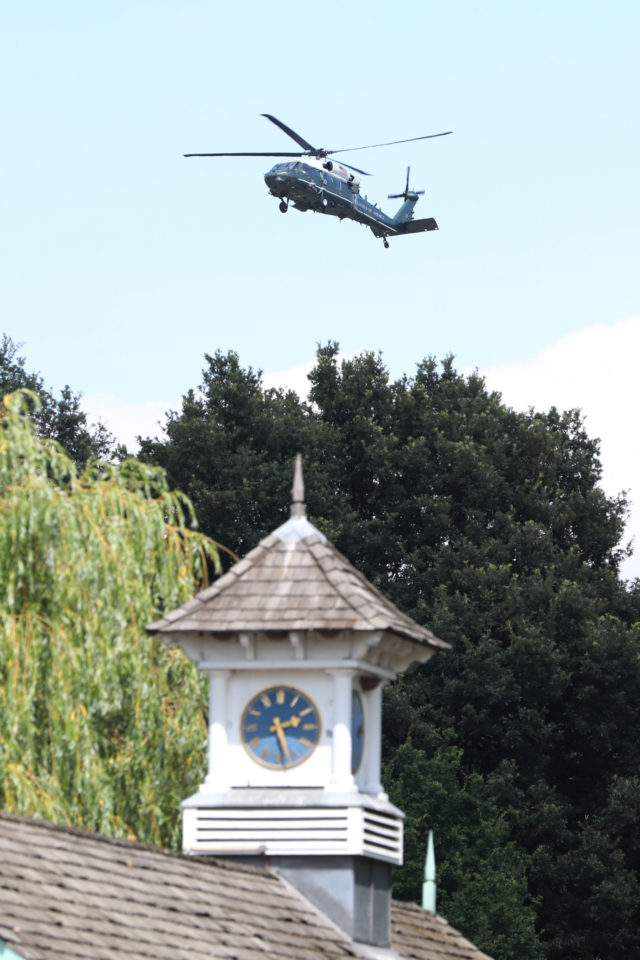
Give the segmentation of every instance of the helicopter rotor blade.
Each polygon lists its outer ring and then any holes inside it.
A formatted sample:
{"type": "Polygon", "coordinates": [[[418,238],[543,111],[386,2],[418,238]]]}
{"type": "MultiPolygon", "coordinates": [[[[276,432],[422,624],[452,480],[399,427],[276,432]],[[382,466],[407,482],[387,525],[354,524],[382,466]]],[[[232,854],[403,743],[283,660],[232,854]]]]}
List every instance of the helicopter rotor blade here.
{"type": "Polygon", "coordinates": [[[301,157],[306,155],[305,153],[281,152],[276,153],[270,152],[236,152],[230,153],[226,152],[224,153],[193,153],[182,155],[185,157],[235,157],[246,156],[279,157],[301,157]]]}
{"type": "Polygon", "coordinates": [[[341,161],[341,165],[362,175],[371,176],[369,173],[354,166],[348,164],[341,161]]]}
{"type": "MultiPolygon", "coordinates": [[[[194,157],[278,157],[295,158],[308,157],[308,151],[303,152],[227,152],[205,153],[196,153],[184,154],[183,156],[187,158],[194,157]]],[[[359,168],[344,163],[341,165],[351,170],[365,176],[370,176],[370,174],[359,168]]]]}
{"type": "MultiPolygon", "coordinates": [[[[277,126],[303,148],[304,152],[227,152],[195,153],[183,154],[184,157],[283,157],[294,158],[308,156],[321,160],[335,154],[404,143],[444,136],[452,133],[452,131],[401,140],[350,148],[343,148],[339,150],[327,150],[323,148],[316,148],[277,118],[267,113],[261,115],[268,119],[277,126]]],[[[343,166],[363,176],[371,176],[368,172],[343,162],[343,166]]],[[[409,189],[407,180],[406,193],[409,189]]]]}
{"type": "Polygon", "coordinates": [[[425,139],[429,139],[448,135],[453,133],[453,131],[447,131],[445,132],[413,138],[376,144],[350,148],[345,148],[338,150],[326,151],[327,154],[331,154],[347,152],[358,150],[375,148],[384,146],[416,141],[425,139]]]}
{"type": "MultiPolygon", "coordinates": [[[[289,127],[272,115],[268,114],[261,114],[272,122],[301,146],[305,148],[306,154],[295,154],[300,156],[307,155],[315,157],[317,159],[323,159],[336,151],[328,151],[322,148],[315,148],[289,127]]],[[[370,176],[369,173],[351,165],[345,163],[342,165],[364,176],[370,176]]],[[[275,156],[281,154],[272,154],[275,156]]]]}
{"type": "Polygon", "coordinates": [[[262,114],[262,116],[268,119],[277,126],[301,146],[307,150],[315,154],[318,151],[309,143],[284,123],[273,116],[268,114],[262,114]]]}

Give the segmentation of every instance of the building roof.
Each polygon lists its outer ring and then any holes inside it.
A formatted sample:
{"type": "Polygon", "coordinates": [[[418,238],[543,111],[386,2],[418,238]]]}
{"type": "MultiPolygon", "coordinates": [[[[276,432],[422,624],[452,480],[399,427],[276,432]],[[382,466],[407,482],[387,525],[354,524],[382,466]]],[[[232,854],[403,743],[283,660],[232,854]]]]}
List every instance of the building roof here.
{"type": "MultiPolygon", "coordinates": [[[[284,955],[300,960],[343,960],[371,955],[371,950],[350,941],[317,910],[275,874],[257,868],[203,857],[190,857],[144,845],[4,813],[0,815],[0,955],[3,941],[25,960],[151,960],[280,960],[284,955]]],[[[392,902],[392,946],[402,960],[491,960],[439,917],[411,904],[392,902]]]]}
{"type": "Polygon", "coordinates": [[[191,632],[221,633],[236,632],[273,632],[313,630],[387,631],[432,649],[448,649],[449,645],[406,615],[387,599],[302,515],[293,515],[289,520],[264,539],[238,563],[212,585],[147,628],[166,637],[191,632]]]}

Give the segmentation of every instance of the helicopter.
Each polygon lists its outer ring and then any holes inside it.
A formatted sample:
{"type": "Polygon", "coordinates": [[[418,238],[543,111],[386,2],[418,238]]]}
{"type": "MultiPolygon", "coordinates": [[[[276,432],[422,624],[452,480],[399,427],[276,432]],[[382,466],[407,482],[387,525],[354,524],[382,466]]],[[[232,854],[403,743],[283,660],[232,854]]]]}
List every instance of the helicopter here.
{"type": "Polygon", "coordinates": [[[271,195],[279,199],[279,209],[283,214],[288,211],[290,203],[301,212],[310,210],[343,219],[350,219],[370,228],[376,238],[381,238],[385,248],[389,247],[388,238],[439,229],[436,221],[433,217],[417,220],[413,219],[414,206],[424,191],[410,189],[410,168],[408,167],[405,187],[402,193],[388,195],[388,199],[403,199],[403,203],[393,218],[386,214],[376,205],[360,195],[360,179],[355,175],[370,176],[367,172],[351,165],[329,159],[336,154],[450,135],[451,131],[384,143],[334,150],[316,148],[280,120],[269,114],[262,114],[296,142],[304,150],[296,152],[189,153],[184,157],[223,157],[254,156],[300,158],[293,161],[276,163],[263,177],[271,195]]]}

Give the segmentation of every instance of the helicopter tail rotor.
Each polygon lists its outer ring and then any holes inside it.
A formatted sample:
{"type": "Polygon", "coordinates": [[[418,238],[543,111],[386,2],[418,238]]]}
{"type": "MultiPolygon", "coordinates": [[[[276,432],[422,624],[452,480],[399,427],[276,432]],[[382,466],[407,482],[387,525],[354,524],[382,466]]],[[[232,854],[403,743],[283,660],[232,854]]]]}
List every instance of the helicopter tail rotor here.
{"type": "Polygon", "coordinates": [[[411,190],[409,186],[410,174],[410,167],[407,167],[407,173],[405,189],[403,193],[388,195],[388,199],[397,199],[401,198],[405,200],[413,199],[417,199],[417,197],[424,194],[425,190],[411,190]]]}

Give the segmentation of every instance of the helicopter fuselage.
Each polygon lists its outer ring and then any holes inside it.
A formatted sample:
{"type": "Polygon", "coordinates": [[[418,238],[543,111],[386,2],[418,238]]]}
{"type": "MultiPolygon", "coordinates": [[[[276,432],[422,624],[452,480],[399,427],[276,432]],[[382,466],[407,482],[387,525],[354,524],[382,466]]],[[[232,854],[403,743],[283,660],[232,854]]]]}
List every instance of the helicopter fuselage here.
{"type": "Polygon", "coordinates": [[[382,238],[387,246],[386,237],[437,229],[436,221],[432,218],[420,221],[413,221],[413,209],[418,199],[418,195],[409,195],[395,217],[388,216],[379,207],[360,195],[360,181],[350,169],[334,161],[306,158],[302,160],[275,164],[265,175],[265,181],[271,194],[280,199],[280,210],[285,213],[291,201],[295,209],[303,212],[311,210],[344,219],[348,218],[369,227],[376,237],[382,238]]]}

